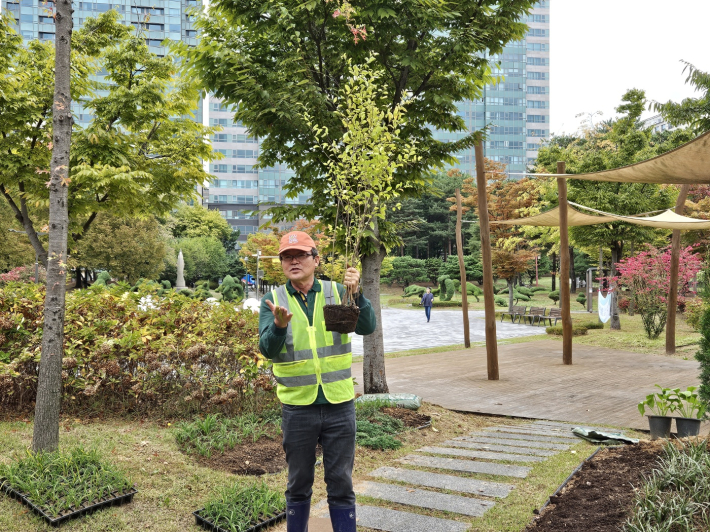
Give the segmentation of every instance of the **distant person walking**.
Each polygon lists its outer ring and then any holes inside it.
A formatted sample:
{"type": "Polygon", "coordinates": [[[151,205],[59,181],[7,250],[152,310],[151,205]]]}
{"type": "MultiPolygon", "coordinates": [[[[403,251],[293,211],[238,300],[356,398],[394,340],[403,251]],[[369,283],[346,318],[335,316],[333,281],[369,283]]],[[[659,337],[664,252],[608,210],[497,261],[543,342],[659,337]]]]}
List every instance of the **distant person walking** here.
{"type": "Polygon", "coordinates": [[[422,298],[420,305],[424,306],[426,317],[429,323],[431,315],[431,310],[434,296],[431,292],[431,288],[427,288],[425,293],[422,298]]]}

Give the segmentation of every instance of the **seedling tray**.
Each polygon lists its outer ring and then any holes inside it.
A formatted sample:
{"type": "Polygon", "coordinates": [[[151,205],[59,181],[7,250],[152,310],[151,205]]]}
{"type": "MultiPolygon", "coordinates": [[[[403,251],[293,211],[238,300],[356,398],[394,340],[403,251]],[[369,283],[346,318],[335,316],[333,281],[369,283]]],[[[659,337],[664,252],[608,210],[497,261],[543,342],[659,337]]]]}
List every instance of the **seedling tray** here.
{"type": "MultiPolygon", "coordinates": [[[[214,524],[200,515],[204,508],[193,512],[197,525],[207,530],[214,532],[230,532],[214,524]]],[[[245,532],[256,532],[266,528],[279,522],[286,518],[286,512],[283,512],[269,519],[259,523],[246,530],[245,532]]]]}
{"type": "MultiPolygon", "coordinates": [[[[134,487],[123,493],[114,492],[111,495],[93,503],[86,503],[79,508],[73,510],[69,510],[58,516],[54,517],[48,514],[28,499],[25,494],[18,492],[8,485],[3,485],[2,490],[12,498],[19,501],[41,517],[51,526],[57,527],[66,521],[89,514],[104,508],[114,506],[119,506],[132,502],[133,496],[138,492],[134,487]]],[[[4,479],[0,479],[1,484],[4,479]]]]}

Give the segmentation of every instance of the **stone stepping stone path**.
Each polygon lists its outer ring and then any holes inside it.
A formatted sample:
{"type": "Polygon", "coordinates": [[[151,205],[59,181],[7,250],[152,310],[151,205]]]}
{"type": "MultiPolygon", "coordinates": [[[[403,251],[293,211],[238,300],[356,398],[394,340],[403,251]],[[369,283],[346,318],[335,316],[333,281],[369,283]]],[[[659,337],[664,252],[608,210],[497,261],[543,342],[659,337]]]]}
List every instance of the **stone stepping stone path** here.
{"type": "Polygon", "coordinates": [[[520,462],[540,462],[544,460],[544,457],[534,456],[527,456],[515,454],[471,450],[456,448],[434,447],[424,447],[416,450],[419,452],[433,454],[437,454],[491,460],[498,460],[520,462]]]}
{"type": "Polygon", "coordinates": [[[507,497],[514,488],[515,484],[479,479],[469,476],[477,474],[493,475],[512,480],[526,478],[532,467],[512,464],[504,462],[537,463],[568,449],[581,440],[571,433],[572,428],[580,425],[550,421],[536,421],[530,423],[492,427],[434,445],[416,449],[417,454],[410,454],[397,460],[402,467],[380,467],[368,475],[382,481],[363,481],[355,485],[356,495],[411,507],[412,511],[392,510],[378,506],[357,505],[358,526],[389,532],[463,532],[471,527],[470,518],[483,516],[486,511],[495,506],[495,499],[507,497]],[[444,511],[453,514],[449,520],[426,515],[426,511],[444,511]],[[446,470],[447,474],[433,472],[430,470],[446,470]]]}
{"type": "Polygon", "coordinates": [[[371,476],[389,480],[404,482],[408,484],[435,488],[490,497],[501,498],[506,498],[514,486],[510,484],[479,480],[465,477],[432,473],[423,471],[388,467],[382,467],[368,474],[371,476]]]}
{"type": "Polygon", "coordinates": [[[411,489],[403,486],[366,481],[355,486],[355,494],[386,500],[391,502],[435,510],[446,511],[474,517],[481,517],[487,510],[495,505],[492,501],[456,495],[445,494],[421,489],[411,489]]]}

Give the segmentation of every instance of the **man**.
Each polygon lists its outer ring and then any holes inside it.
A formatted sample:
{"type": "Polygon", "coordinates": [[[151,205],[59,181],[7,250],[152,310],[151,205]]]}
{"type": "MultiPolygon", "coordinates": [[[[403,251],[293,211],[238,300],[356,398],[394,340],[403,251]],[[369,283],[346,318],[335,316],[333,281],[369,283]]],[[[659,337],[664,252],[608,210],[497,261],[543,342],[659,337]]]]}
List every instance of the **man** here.
{"type": "Polygon", "coordinates": [[[359,293],[359,271],[351,267],[345,271],[344,285],[315,279],[314,273],[320,261],[315,244],[306,232],[294,231],[283,236],[280,242],[279,255],[283,271],[288,280],[286,284],[266,294],[261,301],[259,325],[261,353],[273,361],[273,369],[277,382],[277,394],[282,404],[283,445],[289,469],[287,495],[287,532],[307,532],[316,457],[316,445],[320,442],[323,452],[323,462],[330,516],[334,532],[356,532],[355,497],[352,485],[356,431],[353,382],[350,371],[352,356],[349,335],[325,331],[323,308],[327,304],[340,304],[347,290],[354,296],[360,312],[355,332],[362,335],[372,334],[377,324],[370,302],[359,293]]]}
{"type": "Polygon", "coordinates": [[[420,305],[423,305],[425,309],[425,314],[428,322],[430,321],[431,313],[431,309],[433,304],[433,300],[434,296],[431,292],[431,288],[427,288],[425,293],[422,298],[420,305]]]}

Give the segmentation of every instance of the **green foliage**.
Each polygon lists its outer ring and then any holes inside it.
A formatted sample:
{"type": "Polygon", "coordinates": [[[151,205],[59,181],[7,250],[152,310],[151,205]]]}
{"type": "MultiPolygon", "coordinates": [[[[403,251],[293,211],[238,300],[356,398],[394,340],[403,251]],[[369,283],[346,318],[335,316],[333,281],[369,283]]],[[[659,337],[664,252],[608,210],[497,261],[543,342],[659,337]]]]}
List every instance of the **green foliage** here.
{"type": "MultiPolygon", "coordinates": [[[[546,327],[546,333],[550,335],[561,336],[563,335],[563,326],[561,325],[552,326],[546,327]]],[[[588,330],[587,327],[580,325],[573,325],[572,332],[573,336],[577,336],[586,335],[588,330]]]]}
{"type": "Polygon", "coordinates": [[[529,288],[522,286],[517,286],[516,291],[520,293],[529,297],[533,297],[534,295],[534,291],[529,288]]]}
{"type": "Polygon", "coordinates": [[[425,265],[427,280],[432,283],[436,282],[439,273],[438,273],[443,263],[440,258],[429,258],[425,260],[425,265]]]}
{"type": "Polygon", "coordinates": [[[415,296],[421,298],[426,291],[426,288],[418,285],[410,285],[405,288],[404,293],[405,293],[404,297],[410,297],[415,296]]]}
{"type": "MultiPolygon", "coordinates": [[[[64,412],[124,412],[134,411],[176,413],[199,410],[232,413],[243,410],[257,400],[267,407],[274,397],[270,364],[258,352],[258,316],[248,311],[236,312],[233,304],[222,302],[208,304],[171,291],[160,299],[156,292],[163,288],[156,283],[143,283],[135,293],[124,283],[118,283],[107,288],[94,285],[86,290],[76,290],[67,294],[65,325],[62,391],[64,412]]],[[[31,407],[36,391],[43,322],[44,286],[14,283],[0,289],[0,404],[3,411],[22,411],[31,407]]]]}
{"type": "Polygon", "coordinates": [[[196,282],[196,287],[192,295],[193,299],[198,299],[204,301],[209,298],[213,297],[210,288],[210,282],[206,280],[196,282]]]}
{"type": "Polygon", "coordinates": [[[286,506],[284,494],[270,489],[266,483],[262,481],[253,482],[240,482],[224,487],[212,498],[206,503],[204,509],[200,512],[200,516],[209,521],[217,528],[231,532],[241,532],[253,527],[259,523],[283,512],[286,506]]]}
{"type": "Polygon", "coordinates": [[[494,299],[496,306],[505,307],[509,306],[508,305],[508,299],[500,296],[496,296],[494,299]]]}
{"type": "Polygon", "coordinates": [[[691,299],[686,299],[684,314],[687,324],[697,331],[701,330],[700,329],[702,317],[708,306],[701,298],[695,298],[691,299]]]}
{"type": "Polygon", "coordinates": [[[623,532],[692,532],[698,530],[710,530],[710,516],[707,510],[707,502],[710,498],[710,455],[707,439],[699,439],[695,441],[681,442],[668,442],[661,457],[652,472],[645,477],[644,483],[635,493],[635,499],[632,504],[633,514],[624,525],[623,532]]]}
{"type": "Polygon", "coordinates": [[[437,308],[461,308],[462,306],[462,302],[460,301],[433,301],[432,303],[432,307],[437,308]]]}
{"type": "Polygon", "coordinates": [[[477,302],[481,301],[480,300],[479,298],[483,296],[483,290],[479,287],[469,282],[466,283],[466,288],[467,294],[472,296],[475,297],[477,302]]]}
{"type": "Polygon", "coordinates": [[[549,289],[543,286],[537,286],[535,287],[530,287],[529,290],[530,290],[534,293],[547,291],[549,289]]]}
{"type": "Polygon", "coordinates": [[[549,293],[548,296],[554,303],[557,303],[560,299],[560,294],[559,290],[556,290],[549,293]]]}
{"type": "MultiPolygon", "coordinates": [[[[367,25],[367,32],[378,37],[357,42],[342,18],[333,16],[336,5],[322,0],[304,4],[299,0],[261,4],[240,0],[235,2],[220,0],[198,15],[195,25],[203,35],[197,46],[178,45],[192,68],[192,77],[203,80],[204,88],[229,104],[238,105],[235,117],[260,138],[260,163],[265,166],[284,163],[297,173],[283,187],[288,199],[311,193],[310,202],[294,207],[288,206],[271,208],[275,220],[320,219],[333,226],[337,215],[327,166],[328,161],[319,146],[323,141],[313,136],[302,118],[304,111],[321,130],[328,129],[328,142],[339,142],[346,130],[337,115],[348,100],[339,96],[338,88],[345,86],[351,60],[354,66],[366,63],[374,50],[378,52],[372,67],[382,80],[384,95],[377,105],[382,109],[394,109],[404,98],[413,95],[407,111],[408,123],[397,140],[401,147],[414,144],[423,160],[396,172],[393,187],[407,185],[406,194],[416,196],[424,189],[426,171],[443,163],[454,163],[453,154],[473,147],[477,135],[473,131],[452,142],[436,140],[432,129],[466,132],[466,123],[458,114],[457,101],[480,99],[485,85],[494,81],[488,57],[501,52],[506,43],[521,39],[528,30],[522,19],[533,6],[534,0],[512,0],[502,3],[492,0],[458,2],[454,8],[446,3],[423,4],[412,0],[386,5],[370,0],[357,4],[353,21],[367,25]],[[471,29],[486,27],[472,39],[471,29]]],[[[400,243],[395,231],[380,223],[380,238],[388,247],[400,243]]]]}
{"type": "Polygon", "coordinates": [[[202,418],[198,418],[191,422],[180,422],[175,429],[175,440],[182,451],[189,454],[194,452],[203,457],[210,457],[213,452],[223,453],[246,441],[256,442],[263,436],[271,438],[281,433],[280,428],[280,413],[277,409],[259,414],[253,413],[244,413],[234,417],[226,417],[219,414],[208,414],[202,418]]]}
{"type": "Polygon", "coordinates": [[[244,296],[243,286],[242,286],[241,282],[236,282],[229,274],[224,278],[222,283],[216,291],[222,294],[223,299],[226,301],[233,301],[235,300],[240,301],[244,296]]]}
{"type": "Polygon", "coordinates": [[[586,297],[584,293],[585,292],[580,292],[577,296],[576,301],[581,304],[582,308],[586,306],[586,297]]]}
{"type": "Polygon", "coordinates": [[[528,302],[532,299],[529,296],[523,293],[522,293],[517,289],[513,291],[513,296],[516,303],[520,301],[528,302]]]}
{"type": "Polygon", "coordinates": [[[410,283],[427,281],[426,265],[424,260],[417,259],[407,256],[397,257],[392,259],[391,264],[392,268],[388,274],[381,276],[382,281],[388,283],[397,283],[404,284],[406,288],[410,283]]]}
{"type": "MultiPolygon", "coordinates": [[[[708,404],[710,404],[710,283],[705,282],[702,296],[703,304],[703,311],[700,320],[700,330],[701,336],[699,349],[695,355],[695,359],[700,363],[700,373],[699,377],[700,383],[699,394],[700,398],[708,404]]],[[[703,273],[706,280],[710,278],[710,272],[706,268],[703,273]]]]}
{"type": "MultiPolygon", "coordinates": [[[[169,256],[172,260],[173,256],[177,257],[177,251],[182,250],[185,264],[184,271],[184,277],[187,284],[192,284],[203,279],[216,280],[223,276],[227,269],[229,262],[226,252],[220,241],[213,237],[192,237],[173,240],[171,244],[174,250],[169,256]]],[[[175,274],[168,278],[172,281],[176,281],[176,271],[166,263],[166,273],[175,274]]]]}
{"type": "Polygon", "coordinates": [[[637,406],[639,411],[642,416],[645,415],[646,408],[648,408],[652,415],[663,416],[667,416],[675,410],[674,393],[672,389],[668,388],[664,388],[655,383],[655,387],[659,388],[659,392],[654,393],[647,395],[643,401],[639,402],[637,406]]]}
{"type": "Polygon", "coordinates": [[[442,299],[442,301],[450,301],[453,297],[455,291],[454,284],[452,280],[448,278],[444,279],[445,295],[442,299]]]}
{"type": "MultiPolygon", "coordinates": [[[[5,272],[17,267],[32,263],[35,259],[35,253],[29,242],[27,235],[22,232],[22,226],[18,223],[6,201],[0,199],[0,243],[0,272],[5,272]]],[[[0,88],[0,95],[2,91],[0,88]]]]}
{"type": "Polygon", "coordinates": [[[96,281],[93,283],[99,286],[107,286],[107,283],[111,280],[111,276],[107,271],[103,271],[98,274],[96,281]]]}
{"type": "Polygon", "coordinates": [[[131,480],[108,460],[104,460],[95,449],[87,450],[76,447],[63,452],[43,452],[33,453],[27,449],[24,455],[15,461],[5,464],[0,464],[0,479],[14,490],[24,494],[34,505],[55,519],[65,512],[77,510],[84,504],[89,505],[105,497],[109,498],[133,488],[131,480]]]}
{"type": "MultiPolygon", "coordinates": [[[[467,279],[478,280],[482,280],[482,265],[480,255],[464,255],[464,263],[467,279]]],[[[458,257],[454,255],[449,255],[446,262],[443,262],[439,270],[439,276],[447,275],[449,278],[461,281],[460,268],[458,257]]]]}
{"type": "Polygon", "coordinates": [[[356,441],[358,445],[378,450],[397,449],[402,446],[401,441],[397,440],[394,436],[403,431],[404,427],[402,421],[379,412],[383,406],[391,406],[386,404],[378,404],[374,401],[362,403],[362,406],[358,405],[356,412],[356,420],[357,424],[356,441]]]}
{"type": "Polygon", "coordinates": [[[206,208],[200,205],[189,205],[184,203],[179,205],[171,215],[168,221],[168,228],[174,238],[214,237],[220,241],[227,252],[233,251],[239,235],[220,214],[218,210],[206,208]]]}
{"type": "Polygon", "coordinates": [[[673,388],[670,400],[674,403],[674,411],[678,413],[681,417],[703,419],[707,410],[710,405],[699,398],[697,391],[698,386],[689,386],[687,389],[682,391],[680,388],[673,388]]]}
{"type": "Polygon", "coordinates": [[[661,114],[671,125],[683,127],[689,124],[695,136],[710,130],[710,73],[699,70],[689,62],[682,61],[685,65],[683,72],[689,72],[685,83],[694,87],[695,91],[703,92],[702,96],[695,98],[686,98],[680,103],[668,101],[664,105],[654,101],[654,109],[661,114]]]}
{"type": "Polygon", "coordinates": [[[71,255],[70,264],[95,269],[107,270],[114,278],[134,283],[141,277],[156,279],[162,271],[167,250],[161,234],[160,224],[152,217],[143,219],[127,218],[120,218],[103,211],[96,217],[86,238],[81,239],[71,255]]]}
{"type": "MultiPolygon", "coordinates": [[[[192,112],[198,108],[199,94],[194,77],[181,75],[174,57],[159,57],[149,51],[143,35],[135,34],[132,27],[121,24],[115,10],[85,20],[72,34],[72,96],[93,119],[86,127],[74,123],[69,167],[71,178],[69,189],[70,244],[83,238],[97,213],[108,212],[120,218],[166,213],[181,200],[187,200],[195,196],[195,188],[210,178],[203,170],[203,160],[213,159],[211,146],[203,139],[214,130],[193,119],[192,112]]],[[[31,41],[12,50],[4,47],[0,75],[8,83],[0,110],[0,149],[4,155],[0,164],[0,180],[7,193],[4,201],[37,230],[46,219],[49,191],[46,184],[52,145],[54,74],[54,45],[50,42],[31,41]],[[8,71],[23,72],[22,76],[7,76],[8,71]]],[[[2,35],[8,31],[3,19],[2,35]]]]}
{"type": "Polygon", "coordinates": [[[603,322],[596,320],[598,321],[593,321],[582,323],[579,325],[586,328],[587,329],[592,329],[599,330],[604,329],[604,323],[601,323],[603,322]]]}

